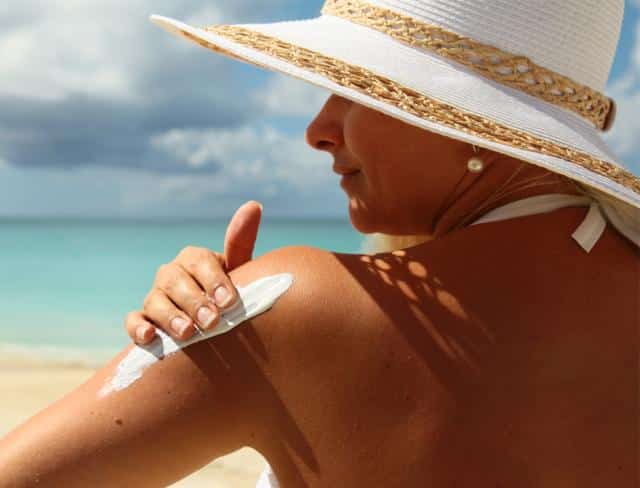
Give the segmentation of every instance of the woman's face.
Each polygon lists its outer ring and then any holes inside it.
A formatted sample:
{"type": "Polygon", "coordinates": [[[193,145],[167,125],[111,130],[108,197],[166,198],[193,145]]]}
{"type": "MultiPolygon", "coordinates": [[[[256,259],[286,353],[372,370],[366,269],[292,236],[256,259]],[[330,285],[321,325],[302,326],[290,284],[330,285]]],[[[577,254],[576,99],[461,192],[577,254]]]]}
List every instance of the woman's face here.
{"type": "Polygon", "coordinates": [[[341,173],[356,171],[353,175],[341,176],[341,185],[349,200],[349,211],[352,225],[362,233],[380,232],[388,234],[405,235],[430,234],[438,211],[466,169],[467,162],[472,153],[471,145],[415,127],[333,94],[307,129],[307,141],[312,147],[331,153],[334,159],[334,171],[341,173]]]}

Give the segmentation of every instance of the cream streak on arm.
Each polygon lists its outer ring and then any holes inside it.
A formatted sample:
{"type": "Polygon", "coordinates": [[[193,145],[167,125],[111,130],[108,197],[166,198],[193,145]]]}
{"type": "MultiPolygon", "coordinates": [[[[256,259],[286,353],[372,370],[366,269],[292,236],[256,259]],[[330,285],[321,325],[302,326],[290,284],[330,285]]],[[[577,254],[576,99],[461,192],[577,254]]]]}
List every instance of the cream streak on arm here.
{"type": "Polygon", "coordinates": [[[215,336],[226,333],[245,321],[270,309],[279,297],[283,295],[290,287],[293,282],[293,275],[286,273],[263,278],[255,281],[244,287],[237,286],[239,298],[235,306],[221,315],[219,323],[213,330],[204,331],[202,335],[198,334],[185,341],[177,341],[161,330],[157,329],[157,336],[151,344],[134,347],[118,365],[114,374],[98,393],[98,397],[103,397],[111,393],[126,388],[143,376],[143,371],[150,366],[162,359],[190,345],[215,336]]]}

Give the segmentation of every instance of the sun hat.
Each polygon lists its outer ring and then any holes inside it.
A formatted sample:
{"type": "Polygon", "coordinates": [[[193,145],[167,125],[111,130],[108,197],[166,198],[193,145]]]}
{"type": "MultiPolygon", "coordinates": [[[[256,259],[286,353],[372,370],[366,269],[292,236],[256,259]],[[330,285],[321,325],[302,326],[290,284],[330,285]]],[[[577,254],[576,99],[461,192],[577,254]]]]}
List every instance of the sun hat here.
{"type": "Polygon", "coordinates": [[[170,32],[235,59],[299,78],[356,102],[426,130],[513,157],[570,178],[593,192],[613,224],[636,242],[640,240],[640,179],[620,163],[601,135],[613,126],[616,112],[615,102],[604,93],[619,40],[625,0],[326,0],[320,16],[311,19],[261,24],[216,25],[197,27],[155,14],[150,19],[170,32]]]}

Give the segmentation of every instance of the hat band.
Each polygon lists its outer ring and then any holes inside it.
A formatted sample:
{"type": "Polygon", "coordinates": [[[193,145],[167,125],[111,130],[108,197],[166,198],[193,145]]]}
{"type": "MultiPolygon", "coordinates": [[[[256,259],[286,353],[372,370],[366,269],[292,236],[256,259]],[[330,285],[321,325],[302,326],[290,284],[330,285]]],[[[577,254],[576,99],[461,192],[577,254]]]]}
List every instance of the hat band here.
{"type": "MultiPolygon", "coordinates": [[[[368,70],[258,32],[247,28],[234,25],[214,25],[202,28],[212,33],[324,77],[346,88],[355,90],[380,102],[388,104],[420,118],[453,128],[490,141],[570,161],[623,186],[640,195],[640,179],[625,169],[612,163],[594,157],[587,153],[537,137],[529,133],[503,125],[494,121],[431,98],[385,77],[374,73],[368,70]]],[[[182,30],[183,36],[209,49],[238,57],[219,46],[182,30]]],[[[242,59],[247,62],[253,61],[242,59]]]]}
{"type": "Polygon", "coordinates": [[[592,122],[596,128],[604,131],[609,130],[613,123],[614,113],[612,100],[601,93],[555,72],[537,65],[525,56],[512,54],[489,45],[481,43],[434,25],[427,24],[391,10],[372,5],[360,0],[327,0],[322,9],[322,14],[338,17],[376,30],[412,46],[431,51],[441,56],[458,62],[470,68],[475,72],[492,80],[570,110],[592,122]]]}

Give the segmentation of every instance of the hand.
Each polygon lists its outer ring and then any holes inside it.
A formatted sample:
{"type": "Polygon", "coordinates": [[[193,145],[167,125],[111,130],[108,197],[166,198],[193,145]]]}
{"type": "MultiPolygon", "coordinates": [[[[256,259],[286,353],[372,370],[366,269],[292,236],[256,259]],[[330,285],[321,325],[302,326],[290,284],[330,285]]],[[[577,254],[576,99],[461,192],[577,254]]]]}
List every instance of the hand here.
{"type": "Polygon", "coordinates": [[[224,244],[224,255],[207,249],[189,246],[183,249],[174,261],[163,265],[158,269],[152,289],[144,300],[143,310],[130,312],[125,319],[125,327],[130,337],[138,344],[146,344],[154,339],[157,326],[176,339],[183,340],[190,338],[195,333],[194,322],[203,330],[209,330],[219,323],[220,312],[233,307],[238,299],[237,290],[227,275],[230,271],[252,259],[253,252],[262,214],[262,207],[258,202],[250,201],[239,208],[231,219],[226,232],[224,244]],[[224,286],[229,292],[230,296],[229,300],[221,300],[220,285],[224,286]]]}

